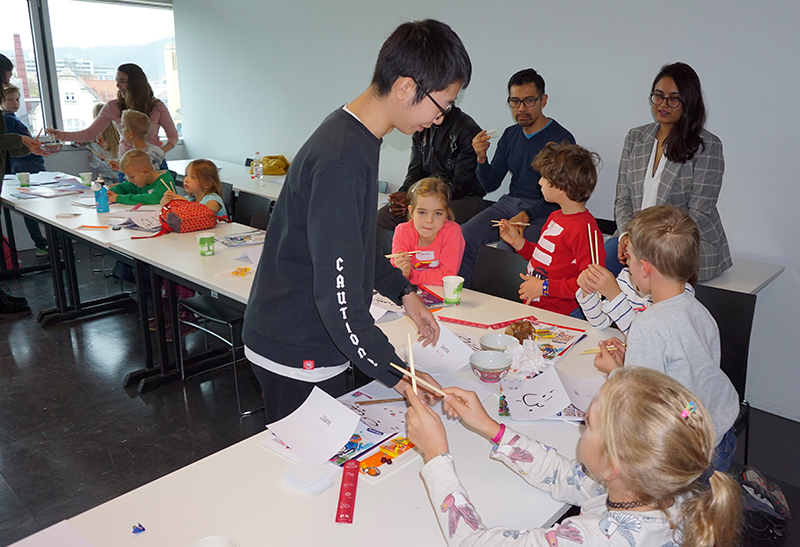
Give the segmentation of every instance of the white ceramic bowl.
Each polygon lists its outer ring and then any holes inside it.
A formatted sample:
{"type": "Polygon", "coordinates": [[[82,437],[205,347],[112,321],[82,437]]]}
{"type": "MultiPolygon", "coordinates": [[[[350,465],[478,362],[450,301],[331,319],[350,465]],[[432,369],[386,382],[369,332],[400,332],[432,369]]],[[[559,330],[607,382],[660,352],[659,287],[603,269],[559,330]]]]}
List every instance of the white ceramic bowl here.
{"type": "Polygon", "coordinates": [[[479,341],[482,348],[489,351],[499,351],[501,352],[520,345],[519,340],[513,336],[501,333],[493,333],[482,336],[479,341]]]}
{"type": "Polygon", "coordinates": [[[496,383],[506,376],[512,363],[511,357],[502,352],[492,351],[480,351],[472,354],[470,358],[470,366],[473,372],[482,382],[489,383],[496,383]]]}

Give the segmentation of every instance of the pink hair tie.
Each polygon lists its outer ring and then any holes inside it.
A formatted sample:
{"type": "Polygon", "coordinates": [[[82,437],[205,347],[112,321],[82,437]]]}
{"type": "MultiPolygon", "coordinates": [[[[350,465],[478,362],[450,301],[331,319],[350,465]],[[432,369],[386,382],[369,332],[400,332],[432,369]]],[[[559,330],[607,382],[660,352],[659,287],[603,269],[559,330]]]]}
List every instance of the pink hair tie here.
{"type": "Polygon", "coordinates": [[[496,436],[489,440],[494,444],[498,444],[499,442],[502,438],[505,432],[506,427],[505,424],[500,424],[500,428],[496,436]]]}

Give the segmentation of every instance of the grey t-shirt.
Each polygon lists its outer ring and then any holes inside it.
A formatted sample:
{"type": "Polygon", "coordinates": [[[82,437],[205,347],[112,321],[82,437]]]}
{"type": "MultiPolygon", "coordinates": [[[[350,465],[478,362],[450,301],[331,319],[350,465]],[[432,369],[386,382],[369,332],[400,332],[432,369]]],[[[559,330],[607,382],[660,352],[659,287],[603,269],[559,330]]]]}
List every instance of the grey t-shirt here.
{"type": "Polygon", "coordinates": [[[627,339],[626,366],[642,366],[661,371],[678,381],[697,395],[709,411],[714,424],[716,445],[732,426],[739,412],[739,397],[730,381],[720,368],[720,340],[717,325],[710,313],[691,293],[685,292],[679,295],[654,304],[634,318],[627,339]]]}

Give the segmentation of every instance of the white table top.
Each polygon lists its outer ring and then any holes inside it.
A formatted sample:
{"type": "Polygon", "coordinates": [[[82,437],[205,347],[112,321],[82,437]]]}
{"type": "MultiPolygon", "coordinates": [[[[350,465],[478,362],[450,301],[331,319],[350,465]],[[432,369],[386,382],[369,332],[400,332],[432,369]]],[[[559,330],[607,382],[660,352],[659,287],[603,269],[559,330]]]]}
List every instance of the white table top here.
{"type": "Polygon", "coordinates": [[[784,266],[734,257],[732,267],[715,278],[699,283],[701,285],[748,294],[756,294],[763,288],[776,278],[785,270],[784,266]]]}
{"type": "MultiPolygon", "coordinates": [[[[249,295],[256,264],[235,259],[242,255],[247,247],[227,248],[215,244],[215,254],[211,256],[200,256],[196,236],[200,232],[182,233],[170,233],[153,239],[121,240],[112,243],[111,248],[126,255],[140,260],[178,276],[213,290],[239,302],[246,303],[249,295]],[[231,271],[240,266],[254,268],[247,277],[219,280],[215,274],[231,271]]],[[[254,231],[251,227],[234,223],[219,223],[216,227],[208,231],[220,236],[237,234],[254,231]]]]}
{"type": "MultiPolygon", "coordinates": [[[[211,159],[220,169],[219,173],[221,181],[231,184],[234,191],[248,193],[266,197],[272,200],[277,200],[283,187],[283,182],[285,175],[274,176],[266,175],[259,181],[250,176],[249,167],[219,160],[211,159]]],[[[169,168],[181,174],[185,172],[186,167],[192,160],[172,160],[168,162],[169,168]]],[[[378,207],[388,203],[388,194],[378,194],[378,207]]]]}
{"type": "MultiPolygon", "coordinates": [[[[83,534],[94,547],[116,547],[134,541],[130,528],[140,521],[148,530],[134,539],[139,547],[186,546],[209,535],[230,535],[243,547],[261,547],[265,545],[349,545],[367,540],[379,542],[381,546],[444,545],[444,541],[419,474],[423,460],[415,460],[377,484],[359,483],[353,525],[334,524],[338,484],[315,499],[283,483],[282,475],[293,463],[259,445],[268,432],[248,439],[69,520],[69,524],[83,534]]],[[[489,460],[490,443],[458,424],[446,426],[459,474],[487,527],[501,525],[519,529],[550,525],[562,512],[565,506],[525,483],[503,464],[489,460]]],[[[459,308],[446,308],[448,315],[486,322],[534,315],[547,322],[586,327],[585,323],[471,291],[464,291],[459,308]]],[[[516,422],[512,426],[570,456],[574,456],[580,431],[576,425],[559,422],[516,422]]],[[[589,339],[583,341],[564,358],[575,370],[583,368],[585,373],[594,375],[591,356],[577,356],[580,349],[595,344],[600,334],[589,331],[589,339]]],[[[395,344],[403,343],[412,326],[402,318],[380,325],[395,344]]],[[[480,329],[448,324],[450,330],[483,333],[480,329]]],[[[496,415],[497,396],[488,397],[485,407],[496,415]]]]}

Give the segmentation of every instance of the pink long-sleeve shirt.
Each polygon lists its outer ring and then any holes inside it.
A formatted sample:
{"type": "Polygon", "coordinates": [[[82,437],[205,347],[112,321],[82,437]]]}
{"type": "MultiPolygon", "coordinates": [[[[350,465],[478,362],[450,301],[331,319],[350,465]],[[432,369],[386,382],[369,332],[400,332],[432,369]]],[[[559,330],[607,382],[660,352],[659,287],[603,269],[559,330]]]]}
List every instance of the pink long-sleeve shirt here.
{"type": "MultiPolygon", "coordinates": [[[[91,142],[106,129],[113,122],[120,130],[122,113],[116,99],[107,102],[93,122],[86,130],[65,133],[65,140],[80,142],[91,142]]],[[[163,144],[158,137],[159,128],[163,126],[168,142],[174,145],[178,144],[178,133],[167,107],[164,103],[156,99],[154,106],[149,115],[151,126],[150,132],[144,140],[148,143],[162,148],[163,144]]],[[[133,146],[120,139],[119,146],[119,159],[133,146]]]]}
{"type": "Polygon", "coordinates": [[[446,220],[442,228],[436,236],[432,244],[426,247],[422,247],[418,244],[419,236],[411,220],[397,226],[394,233],[392,248],[392,254],[417,250],[424,251],[411,257],[411,271],[409,280],[415,284],[422,284],[441,285],[443,276],[458,275],[465,244],[460,225],[450,220],[446,220]]]}

